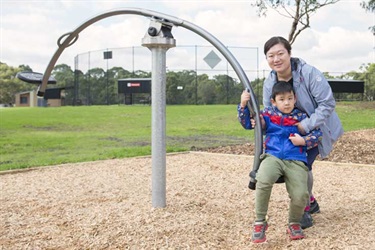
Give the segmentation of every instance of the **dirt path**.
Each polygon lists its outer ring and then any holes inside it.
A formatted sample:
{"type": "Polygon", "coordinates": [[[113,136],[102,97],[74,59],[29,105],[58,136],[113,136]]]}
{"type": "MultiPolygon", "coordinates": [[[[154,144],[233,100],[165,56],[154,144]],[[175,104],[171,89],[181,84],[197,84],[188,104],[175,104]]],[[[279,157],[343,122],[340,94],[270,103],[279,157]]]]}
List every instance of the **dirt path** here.
{"type": "MultiPolygon", "coordinates": [[[[151,198],[151,157],[110,160],[41,168],[12,174],[0,174],[0,249],[173,249],[248,249],[253,247],[249,240],[251,231],[251,224],[254,217],[254,192],[248,189],[248,173],[253,161],[252,156],[197,152],[167,155],[167,208],[152,209],[151,198]]],[[[288,207],[288,197],[283,184],[275,185],[269,209],[270,225],[267,236],[268,242],[258,248],[265,249],[375,249],[375,184],[375,165],[346,164],[323,161],[317,161],[315,167],[315,194],[320,204],[321,214],[314,215],[315,225],[305,231],[307,238],[300,241],[289,242],[285,233],[288,207]]]]}

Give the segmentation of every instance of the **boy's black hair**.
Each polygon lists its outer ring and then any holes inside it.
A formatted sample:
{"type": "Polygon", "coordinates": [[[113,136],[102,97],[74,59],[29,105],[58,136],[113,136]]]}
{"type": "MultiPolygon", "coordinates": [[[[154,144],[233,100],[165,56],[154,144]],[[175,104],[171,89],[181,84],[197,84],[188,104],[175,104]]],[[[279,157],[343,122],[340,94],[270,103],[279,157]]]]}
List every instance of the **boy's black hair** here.
{"type": "Polygon", "coordinates": [[[283,81],[278,81],[273,85],[271,97],[274,100],[276,100],[276,95],[284,93],[288,93],[293,92],[291,93],[295,94],[293,87],[289,82],[283,81]]]}

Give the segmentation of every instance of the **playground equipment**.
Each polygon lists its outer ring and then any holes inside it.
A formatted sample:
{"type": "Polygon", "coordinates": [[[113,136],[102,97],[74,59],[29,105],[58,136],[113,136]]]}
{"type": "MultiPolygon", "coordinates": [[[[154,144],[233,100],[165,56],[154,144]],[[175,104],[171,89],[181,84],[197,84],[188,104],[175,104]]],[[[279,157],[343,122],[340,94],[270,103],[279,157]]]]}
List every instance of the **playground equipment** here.
{"type": "MultiPolygon", "coordinates": [[[[43,79],[43,74],[35,72],[21,72],[17,73],[16,77],[23,81],[34,84],[40,84],[42,79],[43,79]]],[[[47,81],[48,84],[56,84],[56,79],[51,76],[50,76],[47,81]]]]}
{"type": "MultiPolygon", "coordinates": [[[[260,124],[259,109],[259,105],[253,90],[247,77],[241,66],[228,49],[215,37],[203,29],[187,21],[168,15],[150,10],[133,8],[127,8],[125,9],[112,11],[101,14],[87,21],[71,32],[64,34],[57,40],[58,48],[49,63],[41,79],[37,95],[40,97],[44,96],[50,75],[59,57],[65,48],[69,47],[77,41],[79,33],[92,24],[105,18],[118,15],[129,14],[139,15],[151,18],[150,25],[142,41],[142,46],[149,48],[152,53],[152,203],[153,207],[166,207],[166,202],[166,114],[165,110],[166,106],[166,51],[170,48],[175,47],[176,41],[172,34],[172,26],[180,26],[192,31],[209,42],[225,57],[236,73],[243,85],[250,93],[251,99],[247,104],[257,124],[260,124]]],[[[262,151],[262,135],[261,126],[255,126],[255,151],[253,167],[250,176],[249,189],[255,189],[255,174],[260,164],[260,155],[262,151]]]]}

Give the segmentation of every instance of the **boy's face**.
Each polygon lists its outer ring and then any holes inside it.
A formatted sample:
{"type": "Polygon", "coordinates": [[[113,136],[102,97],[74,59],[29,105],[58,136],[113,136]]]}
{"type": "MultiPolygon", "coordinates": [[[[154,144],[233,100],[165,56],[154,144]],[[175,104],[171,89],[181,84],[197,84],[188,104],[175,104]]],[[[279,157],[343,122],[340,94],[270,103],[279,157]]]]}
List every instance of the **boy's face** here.
{"type": "Polygon", "coordinates": [[[272,105],[276,106],[282,113],[291,113],[294,108],[296,102],[296,98],[293,92],[284,92],[286,93],[281,93],[276,95],[275,99],[276,100],[272,99],[271,100],[272,105]]]}

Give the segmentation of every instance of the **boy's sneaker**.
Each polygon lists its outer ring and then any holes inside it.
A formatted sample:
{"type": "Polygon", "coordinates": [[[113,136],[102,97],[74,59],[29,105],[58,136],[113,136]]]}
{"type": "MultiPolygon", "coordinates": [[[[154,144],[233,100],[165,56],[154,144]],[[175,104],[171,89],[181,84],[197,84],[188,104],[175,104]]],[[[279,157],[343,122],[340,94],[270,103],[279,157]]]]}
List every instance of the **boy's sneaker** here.
{"type": "Polygon", "coordinates": [[[310,202],[310,208],[309,213],[312,214],[316,213],[320,213],[320,208],[318,203],[315,198],[314,200],[311,204],[310,202]]]}
{"type": "Polygon", "coordinates": [[[301,228],[304,229],[308,228],[313,226],[313,219],[310,213],[305,211],[300,222],[301,228]]]}
{"type": "Polygon", "coordinates": [[[287,233],[289,233],[289,236],[291,240],[296,240],[303,239],[305,237],[302,229],[300,225],[296,223],[292,223],[290,224],[289,224],[287,229],[287,233]]]}
{"type": "Polygon", "coordinates": [[[252,242],[255,243],[262,243],[266,241],[266,237],[265,233],[268,227],[267,221],[263,221],[259,222],[255,222],[253,226],[252,238],[252,242]]]}

